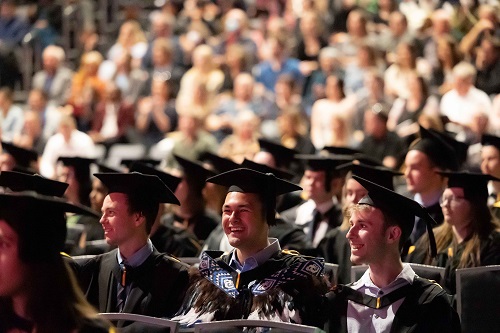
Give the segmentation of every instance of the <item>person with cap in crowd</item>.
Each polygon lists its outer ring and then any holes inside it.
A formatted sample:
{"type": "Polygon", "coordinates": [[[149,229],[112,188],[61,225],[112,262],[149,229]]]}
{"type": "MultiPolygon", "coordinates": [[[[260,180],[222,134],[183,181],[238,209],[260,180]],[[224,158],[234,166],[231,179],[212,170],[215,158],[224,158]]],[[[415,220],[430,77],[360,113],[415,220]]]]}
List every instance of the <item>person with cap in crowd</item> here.
{"type": "Polygon", "coordinates": [[[440,201],[444,216],[444,224],[434,229],[438,255],[435,258],[429,254],[424,244],[427,237],[423,236],[415,245],[415,250],[407,257],[408,262],[422,263],[445,267],[444,286],[451,294],[456,294],[455,275],[455,269],[500,264],[500,225],[492,217],[487,204],[488,193],[486,184],[490,181],[500,181],[500,179],[491,176],[478,173],[458,172],[440,172],[441,175],[447,178],[448,182],[447,186],[440,201]]]}
{"type": "Polygon", "coordinates": [[[268,238],[270,225],[275,223],[275,204],[276,196],[300,189],[297,185],[281,179],[270,173],[266,174],[246,168],[241,168],[222,173],[206,180],[229,188],[223,208],[222,226],[230,244],[236,249],[223,255],[220,251],[207,251],[202,254],[199,270],[193,268],[191,279],[192,283],[183,306],[174,320],[179,320],[181,325],[190,326],[197,322],[204,322],[234,319],[265,319],[322,326],[318,316],[319,310],[317,302],[310,302],[325,294],[328,284],[323,278],[323,258],[307,258],[289,251],[282,251],[276,239],[268,238]]]}
{"type": "Polygon", "coordinates": [[[101,222],[108,244],[116,246],[116,249],[89,259],[78,259],[76,268],[81,285],[89,302],[97,307],[100,312],[122,312],[139,314],[156,317],[171,317],[180,306],[188,285],[188,276],[187,267],[176,259],[160,253],[155,249],[148,236],[158,213],[159,203],[168,203],[179,204],[178,200],[169,188],[156,176],[133,173],[99,173],[93,174],[107,187],[109,192],[103,202],[101,222]]]}
{"type": "Polygon", "coordinates": [[[318,256],[325,258],[325,262],[339,264],[337,276],[337,283],[347,283],[350,279],[351,268],[350,255],[350,247],[346,237],[347,232],[350,226],[349,221],[346,217],[348,209],[359,202],[368,192],[357,180],[353,178],[354,175],[370,180],[380,185],[392,190],[394,189],[393,182],[393,177],[402,174],[382,166],[373,166],[362,163],[357,160],[344,164],[340,165],[335,169],[342,171],[348,171],[343,191],[342,208],[344,219],[341,225],[328,231],[318,246],[318,256]]]}
{"type": "MultiPolygon", "coordinates": [[[[69,203],[61,198],[41,195],[31,192],[22,192],[18,193],[0,193],[0,332],[59,332],[63,333],[84,332],[114,332],[112,325],[99,317],[97,312],[86,300],[76,281],[74,276],[61,253],[65,243],[66,224],[65,213],[70,212],[81,214],[94,214],[89,210],[82,206],[69,203]]],[[[34,182],[29,187],[34,184],[40,184],[33,178],[34,182]]]]}
{"type": "Polygon", "coordinates": [[[207,210],[205,204],[203,197],[203,190],[205,186],[205,179],[216,174],[204,167],[200,162],[186,159],[174,154],[174,156],[179,166],[171,172],[180,176],[182,180],[176,188],[175,193],[181,204],[177,207],[172,207],[172,212],[163,215],[161,223],[165,225],[175,226],[186,230],[197,237],[200,241],[204,241],[220,222],[220,217],[207,210]]]}
{"type": "MultiPolygon", "coordinates": [[[[456,171],[458,168],[458,161],[453,148],[437,135],[421,126],[420,127],[420,137],[411,143],[405,158],[405,165],[404,174],[406,182],[406,188],[409,193],[411,198],[425,207],[434,220],[440,225],[443,221],[443,214],[439,202],[445,187],[445,178],[435,171],[456,171]]],[[[426,223],[417,217],[411,234],[403,252],[411,252],[415,243],[425,232],[426,223]]]]}
{"type": "Polygon", "coordinates": [[[0,171],[15,171],[32,174],[37,172],[38,155],[35,150],[26,149],[22,147],[3,141],[2,140],[1,145],[2,149],[0,153],[0,171]]]}
{"type": "MultiPolygon", "coordinates": [[[[281,195],[276,198],[276,210],[278,213],[275,217],[275,224],[269,227],[269,237],[278,239],[281,248],[301,251],[302,250],[311,248],[311,243],[301,228],[298,227],[293,223],[286,221],[280,216],[277,208],[284,195],[281,195]]],[[[229,244],[229,240],[225,236],[222,224],[219,224],[210,234],[205,242],[202,250],[220,250],[226,252],[233,250],[233,247],[229,244]]],[[[240,166],[246,168],[266,174],[271,173],[282,179],[289,180],[294,176],[287,172],[245,159],[240,166]]]]}
{"type": "MultiPolygon", "coordinates": [[[[64,195],[70,202],[77,203],[90,207],[90,195],[92,190],[91,165],[96,160],[82,157],[59,157],[56,169],[56,176],[57,180],[68,183],[69,185],[64,195]]],[[[100,240],[104,239],[104,233],[102,227],[99,222],[99,219],[76,214],[68,218],[68,242],[75,245],[69,254],[74,255],[82,254],[85,249],[85,241],[91,241],[100,240]]]]}
{"type": "MultiPolygon", "coordinates": [[[[161,223],[161,217],[166,213],[168,213],[168,209],[165,204],[160,203],[158,213],[150,233],[150,238],[153,245],[159,252],[164,253],[178,257],[194,257],[198,255],[201,249],[200,243],[196,236],[187,230],[173,225],[161,223]]],[[[155,175],[159,177],[167,187],[175,193],[178,186],[182,181],[182,178],[173,175],[142,163],[133,163],[131,166],[131,172],[137,172],[149,175],[155,175]]]]}
{"type": "MultiPolygon", "coordinates": [[[[481,143],[482,147],[481,150],[481,163],[480,167],[483,174],[487,174],[495,177],[500,178],[500,137],[486,134],[482,136],[481,143]]],[[[491,210],[494,217],[498,219],[500,218],[500,182],[490,181],[488,184],[488,193],[489,195],[487,203],[491,210]]]]}
{"type": "MultiPolygon", "coordinates": [[[[266,165],[277,170],[284,171],[287,175],[291,175],[289,178],[285,177],[284,178],[295,183],[300,182],[300,178],[304,171],[303,164],[296,160],[294,156],[300,153],[293,149],[288,148],[281,144],[270,140],[259,138],[260,151],[253,156],[252,161],[261,164],[266,165]]],[[[279,213],[299,204],[302,202],[299,192],[294,193],[288,193],[282,196],[276,208],[279,213]]],[[[283,178],[277,174],[278,177],[283,178]]]]}
{"type": "Polygon", "coordinates": [[[282,217],[286,220],[292,221],[304,230],[312,244],[313,248],[316,248],[327,232],[331,229],[338,227],[342,222],[342,210],[340,202],[342,189],[344,182],[344,175],[335,170],[335,166],[352,161],[352,157],[345,155],[328,156],[310,155],[296,155],[296,159],[303,160],[307,165],[300,184],[304,187],[303,196],[307,198],[307,201],[281,213],[282,217]]]}
{"type": "MultiPolygon", "coordinates": [[[[384,187],[357,176],[353,176],[369,193],[347,211],[351,227],[347,234],[351,250],[350,258],[353,264],[368,264],[368,269],[358,281],[348,285],[337,285],[326,296],[325,313],[327,317],[326,329],[330,332],[400,332],[404,331],[421,332],[460,332],[460,322],[457,314],[451,305],[449,296],[437,283],[417,276],[409,264],[403,264],[400,255],[403,246],[413,227],[415,216],[420,216],[428,225],[428,231],[432,233],[431,226],[434,221],[422,206],[416,202],[384,187]]],[[[432,253],[435,249],[434,239],[430,238],[432,253]]]]}
{"type": "MultiPolygon", "coordinates": [[[[200,155],[199,160],[203,165],[206,168],[212,171],[216,174],[236,169],[241,167],[239,164],[229,159],[209,151],[205,151],[200,155]]],[[[221,212],[220,208],[225,200],[226,190],[223,186],[211,183],[206,183],[203,192],[203,196],[206,209],[215,214],[221,217],[221,212]]]]}

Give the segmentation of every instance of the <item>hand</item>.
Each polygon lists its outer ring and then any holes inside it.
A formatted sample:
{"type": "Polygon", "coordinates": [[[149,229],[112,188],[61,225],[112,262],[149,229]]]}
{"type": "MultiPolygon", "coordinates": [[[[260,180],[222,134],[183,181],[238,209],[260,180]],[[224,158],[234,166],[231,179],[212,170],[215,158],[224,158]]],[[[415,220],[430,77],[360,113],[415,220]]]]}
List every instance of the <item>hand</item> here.
{"type": "Polygon", "coordinates": [[[139,114],[145,116],[151,113],[151,112],[153,108],[153,101],[151,97],[146,97],[142,99],[141,99],[138,106],[138,110],[139,114]]]}

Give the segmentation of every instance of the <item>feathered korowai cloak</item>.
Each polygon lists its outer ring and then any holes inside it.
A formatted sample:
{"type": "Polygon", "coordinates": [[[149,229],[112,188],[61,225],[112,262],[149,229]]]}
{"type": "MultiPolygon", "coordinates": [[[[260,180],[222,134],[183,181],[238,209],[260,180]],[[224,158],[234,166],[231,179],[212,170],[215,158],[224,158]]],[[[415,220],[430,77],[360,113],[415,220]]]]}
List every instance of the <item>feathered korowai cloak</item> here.
{"type": "Polygon", "coordinates": [[[322,304],[321,300],[328,288],[328,284],[323,274],[324,262],[323,258],[308,258],[285,251],[277,251],[268,261],[254,269],[239,274],[228,265],[231,254],[221,255],[221,251],[207,251],[202,256],[199,269],[192,269],[190,273],[191,281],[183,306],[173,320],[179,320],[183,326],[191,326],[198,322],[204,322],[235,319],[261,319],[295,323],[323,327],[320,314],[322,304]]]}

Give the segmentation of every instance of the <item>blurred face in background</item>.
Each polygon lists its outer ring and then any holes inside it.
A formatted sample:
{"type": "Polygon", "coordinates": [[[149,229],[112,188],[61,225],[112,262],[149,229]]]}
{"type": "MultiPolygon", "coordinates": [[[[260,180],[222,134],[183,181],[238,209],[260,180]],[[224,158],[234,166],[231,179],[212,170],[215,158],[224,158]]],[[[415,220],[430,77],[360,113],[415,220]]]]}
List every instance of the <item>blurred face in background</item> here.
{"type": "Polygon", "coordinates": [[[488,174],[498,178],[500,178],[500,151],[496,147],[492,146],[483,146],[481,152],[481,170],[483,174],[488,174]]]}

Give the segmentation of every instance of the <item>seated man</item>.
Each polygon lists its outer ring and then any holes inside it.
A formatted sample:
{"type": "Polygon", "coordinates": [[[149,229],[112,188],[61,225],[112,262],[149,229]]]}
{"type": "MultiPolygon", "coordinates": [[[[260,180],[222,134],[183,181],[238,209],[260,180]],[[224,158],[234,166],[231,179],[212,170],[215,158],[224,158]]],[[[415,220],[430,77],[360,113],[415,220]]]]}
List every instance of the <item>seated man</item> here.
{"type": "Polygon", "coordinates": [[[432,219],[425,209],[414,201],[376,184],[357,176],[353,176],[369,193],[348,211],[350,224],[350,229],[346,236],[349,241],[351,249],[351,261],[355,264],[368,264],[369,268],[361,279],[347,286],[338,286],[331,292],[327,294],[328,304],[327,312],[328,316],[327,330],[333,332],[400,332],[404,331],[421,332],[460,332],[460,322],[457,314],[450,304],[449,295],[435,282],[418,277],[409,265],[401,262],[400,254],[403,245],[411,232],[416,215],[427,221],[432,255],[436,254],[436,246],[431,228],[432,219]]]}
{"type": "Polygon", "coordinates": [[[288,251],[282,251],[277,240],[268,237],[269,227],[275,223],[275,204],[276,196],[300,189],[300,187],[276,177],[270,173],[266,174],[252,170],[243,168],[222,173],[206,180],[229,188],[223,207],[222,225],[230,244],[236,249],[227,254],[215,251],[203,252],[199,270],[192,271],[189,295],[175,320],[180,320],[181,324],[190,326],[197,322],[204,322],[244,318],[253,319],[264,319],[299,323],[323,327],[318,313],[320,304],[309,301],[321,297],[327,286],[322,274],[323,268],[323,258],[307,258],[288,251]]]}
{"type": "Polygon", "coordinates": [[[111,245],[118,246],[116,249],[88,260],[79,260],[77,269],[81,285],[90,303],[97,307],[100,312],[124,312],[159,317],[171,317],[180,306],[188,284],[187,268],[177,260],[160,253],[154,248],[148,236],[157,215],[159,203],[169,203],[180,204],[172,192],[158,177],[134,172],[129,174],[113,173],[98,173],[94,175],[110,190],[103,203],[101,222],[103,227],[106,241],[111,245]]]}

